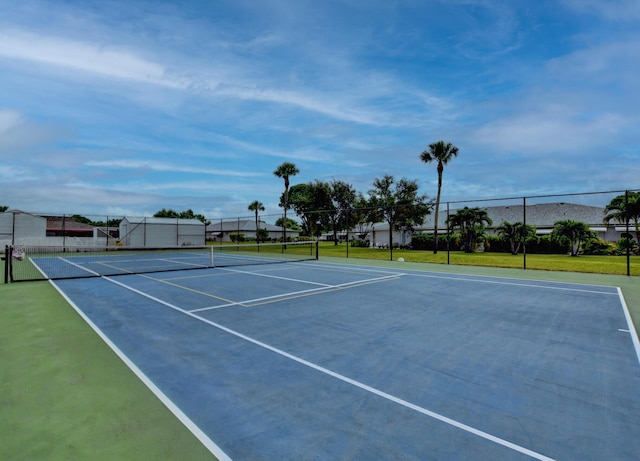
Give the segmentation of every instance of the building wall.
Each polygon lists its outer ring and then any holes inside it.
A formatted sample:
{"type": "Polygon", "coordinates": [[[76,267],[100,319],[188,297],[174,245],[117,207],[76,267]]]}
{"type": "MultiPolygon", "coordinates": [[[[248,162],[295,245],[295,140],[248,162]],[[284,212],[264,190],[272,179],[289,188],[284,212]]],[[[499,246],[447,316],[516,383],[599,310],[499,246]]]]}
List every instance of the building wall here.
{"type": "Polygon", "coordinates": [[[120,225],[120,241],[122,245],[133,247],[162,247],[185,246],[201,246],[205,245],[205,239],[204,224],[196,220],[178,220],[170,218],[160,218],[136,220],[131,220],[124,218],[120,225]]]}
{"type": "Polygon", "coordinates": [[[45,218],[18,211],[12,212],[8,212],[0,213],[0,241],[2,246],[14,244],[19,245],[30,245],[35,241],[39,242],[46,238],[46,226],[47,222],[45,218]]]}

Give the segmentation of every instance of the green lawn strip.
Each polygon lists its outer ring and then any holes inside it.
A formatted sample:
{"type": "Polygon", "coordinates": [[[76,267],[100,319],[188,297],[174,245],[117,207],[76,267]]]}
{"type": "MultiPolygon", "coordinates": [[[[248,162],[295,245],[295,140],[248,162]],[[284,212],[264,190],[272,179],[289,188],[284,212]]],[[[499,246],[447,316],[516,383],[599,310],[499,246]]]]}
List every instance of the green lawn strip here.
{"type": "MultiPolygon", "coordinates": [[[[636,331],[640,333],[640,286],[638,277],[619,275],[573,272],[507,268],[431,263],[421,263],[375,260],[367,260],[355,258],[343,258],[323,256],[321,251],[320,261],[344,264],[386,267],[403,270],[417,270],[458,274],[480,275],[484,276],[561,282],[620,287],[633,320],[636,331]]],[[[577,259],[567,256],[566,259],[577,259]]]]}
{"type": "Polygon", "coordinates": [[[103,460],[211,460],[215,458],[131,371],[47,282],[0,285],[0,399],[2,411],[0,422],[0,459],[23,460],[67,460],[80,459],[103,460]]]}
{"type": "MultiPolygon", "coordinates": [[[[626,275],[626,256],[596,256],[584,255],[577,257],[571,257],[567,255],[547,254],[527,254],[527,269],[610,274],[617,275],[626,275]]],[[[402,258],[408,262],[415,262],[445,264],[494,267],[522,269],[524,261],[522,254],[514,255],[503,253],[484,252],[476,253],[466,253],[459,251],[453,251],[448,254],[443,250],[434,255],[431,251],[393,249],[393,261],[402,258]]],[[[348,259],[357,258],[386,261],[390,261],[391,255],[389,249],[356,248],[348,248],[348,259]]],[[[332,242],[322,242],[319,251],[320,256],[347,257],[347,249],[345,244],[334,246],[332,242]]],[[[631,256],[631,275],[640,275],[640,256],[631,256]]]]}

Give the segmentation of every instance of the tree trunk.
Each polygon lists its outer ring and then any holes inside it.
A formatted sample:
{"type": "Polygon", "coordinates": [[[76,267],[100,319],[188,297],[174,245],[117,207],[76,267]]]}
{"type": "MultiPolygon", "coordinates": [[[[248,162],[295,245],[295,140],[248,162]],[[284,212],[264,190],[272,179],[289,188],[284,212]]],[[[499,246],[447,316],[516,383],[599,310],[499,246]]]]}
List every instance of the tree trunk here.
{"type": "Polygon", "coordinates": [[[436,203],[434,226],[434,248],[433,253],[437,255],[438,247],[438,225],[439,209],[441,193],[442,180],[443,166],[442,162],[439,162],[437,170],[438,172],[438,183],[436,203]]]}

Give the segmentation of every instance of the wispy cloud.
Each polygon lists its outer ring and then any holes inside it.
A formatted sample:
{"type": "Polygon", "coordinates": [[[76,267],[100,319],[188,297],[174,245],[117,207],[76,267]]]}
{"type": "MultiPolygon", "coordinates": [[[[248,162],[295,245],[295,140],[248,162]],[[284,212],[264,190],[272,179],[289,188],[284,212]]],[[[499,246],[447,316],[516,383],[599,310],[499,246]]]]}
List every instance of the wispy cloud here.
{"type": "Polygon", "coordinates": [[[0,57],[11,59],[25,60],[48,65],[52,65],[107,77],[150,83],[173,88],[183,88],[184,85],[173,79],[168,78],[165,68],[157,63],[146,60],[133,53],[100,44],[86,43],[50,36],[45,36],[22,32],[1,31],[0,36],[0,57]]]}
{"type": "Polygon", "coordinates": [[[85,166],[102,168],[119,169],[146,170],[162,172],[188,173],[195,174],[214,175],[234,177],[256,177],[263,176],[265,173],[254,172],[243,170],[232,170],[205,168],[200,168],[192,166],[186,166],[175,163],[165,163],[149,160],[106,160],[104,161],[89,161],[85,163],[85,166]]]}

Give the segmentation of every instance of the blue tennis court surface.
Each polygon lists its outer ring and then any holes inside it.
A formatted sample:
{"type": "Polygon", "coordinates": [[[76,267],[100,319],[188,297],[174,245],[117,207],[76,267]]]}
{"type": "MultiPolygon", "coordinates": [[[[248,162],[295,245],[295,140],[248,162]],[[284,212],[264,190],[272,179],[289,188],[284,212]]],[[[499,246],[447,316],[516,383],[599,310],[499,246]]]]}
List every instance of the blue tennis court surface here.
{"type": "Polygon", "coordinates": [[[57,287],[97,331],[216,455],[223,459],[248,460],[317,459],[564,460],[636,459],[640,450],[640,366],[637,340],[622,298],[617,288],[304,262],[281,265],[239,267],[55,281],[57,287]]]}

